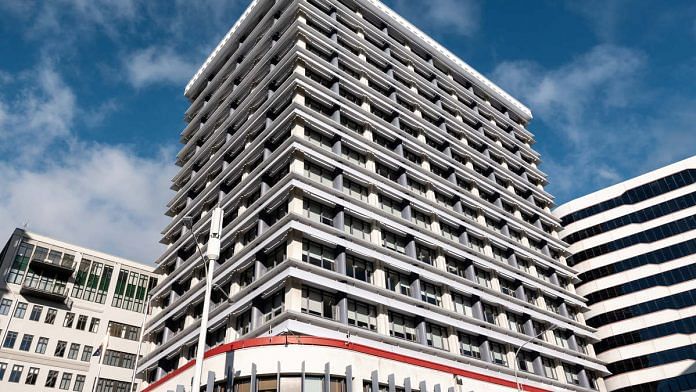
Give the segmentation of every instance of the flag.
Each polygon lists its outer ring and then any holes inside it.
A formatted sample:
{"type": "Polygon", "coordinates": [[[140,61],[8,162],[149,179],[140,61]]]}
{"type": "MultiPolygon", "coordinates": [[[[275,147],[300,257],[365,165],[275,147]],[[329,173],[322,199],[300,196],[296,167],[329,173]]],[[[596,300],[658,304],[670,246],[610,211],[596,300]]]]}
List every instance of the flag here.
{"type": "Polygon", "coordinates": [[[94,350],[93,356],[101,356],[102,346],[101,344],[95,351],[94,350]]]}

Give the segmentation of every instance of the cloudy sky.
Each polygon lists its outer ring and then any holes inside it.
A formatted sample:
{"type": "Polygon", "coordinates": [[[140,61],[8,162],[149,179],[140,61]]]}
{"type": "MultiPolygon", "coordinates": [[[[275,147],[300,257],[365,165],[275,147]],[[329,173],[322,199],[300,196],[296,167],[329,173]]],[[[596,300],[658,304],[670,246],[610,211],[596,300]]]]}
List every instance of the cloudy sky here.
{"type": "MultiPolygon", "coordinates": [[[[26,224],[30,230],[148,263],[160,253],[159,232],[168,221],[163,215],[165,203],[174,195],[168,186],[175,171],[174,160],[187,103],[182,94],[186,82],[245,8],[250,0],[165,1],[135,0],[0,0],[0,238],[7,238],[14,227],[26,224]]],[[[564,1],[450,0],[390,0],[386,3],[530,107],[536,119],[530,124],[551,183],[548,189],[560,203],[696,153],[696,3],[689,1],[601,0],[564,1]]]]}

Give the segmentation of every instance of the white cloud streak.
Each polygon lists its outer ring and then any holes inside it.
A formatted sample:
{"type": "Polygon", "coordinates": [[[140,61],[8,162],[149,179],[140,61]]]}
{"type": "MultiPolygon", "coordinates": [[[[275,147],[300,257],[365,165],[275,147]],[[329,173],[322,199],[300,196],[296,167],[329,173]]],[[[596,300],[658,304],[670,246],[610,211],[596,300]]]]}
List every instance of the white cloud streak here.
{"type": "Polygon", "coordinates": [[[0,163],[0,234],[7,239],[12,229],[28,221],[30,230],[60,239],[139,261],[152,262],[162,250],[158,245],[159,232],[168,220],[163,214],[165,204],[172,195],[169,190],[170,178],[174,175],[173,152],[164,151],[156,157],[143,157],[122,146],[90,143],[79,140],[74,131],[76,113],[85,114],[78,106],[73,91],[49,65],[42,65],[35,73],[39,75],[37,86],[23,91],[11,100],[0,95],[0,134],[3,138],[5,157],[0,163]]]}
{"type": "Polygon", "coordinates": [[[479,2],[475,0],[433,0],[425,1],[403,0],[396,0],[392,7],[400,14],[404,15],[406,19],[414,21],[420,27],[431,32],[452,33],[463,36],[472,36],[478,31],[481,11],[479,2]]]}
{"type": "Polygon", "coordinates": [[[159,84],[172,84],[185,85],[186,81],[195,73],[198,64],[185,60],[171,48],[155,47],[149,47],[144,49],[134,52],[125,59],[124,66],[126,70],[129,82],[133,87],[138,88],[159,84]]]}

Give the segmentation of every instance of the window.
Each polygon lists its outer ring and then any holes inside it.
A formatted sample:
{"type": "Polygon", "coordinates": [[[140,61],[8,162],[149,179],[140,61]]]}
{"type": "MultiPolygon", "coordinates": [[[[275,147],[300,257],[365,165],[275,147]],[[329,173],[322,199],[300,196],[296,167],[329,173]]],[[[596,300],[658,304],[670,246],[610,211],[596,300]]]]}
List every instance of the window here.
{"type": "Polygon", "coordinates": [[[343,183],[343,193],[347,195],[363,201],[367,203],[368,197],[368,193],[367,188],[354,181],[349,179],[344,176],[343,183]]]}
{"type": "Polygon", "coordinates": [[[416,258],[421,262],[431,265],[433,265],[436,257],[435,252],[431,249],[427,247],[417,243],[416,246],[416,258]]]}
{"type": "MultiPolygon", "coordinates": [[[[96,388],[95,392],[125,392],[129,391],[132,387],[130,382],[119,381],[115,380],[99,378],[97,382],[96,388]]],[[[248,389],[245,391],[240,390],[239,392],[249,392],[248,389]]]]}
{"type": "Polygon", "coordinates": [[[469,245],[471,248],[479,253],[484,253],[484,241],[476,237],[470,235],[469,238],[469,245]]]}
{"type": "Polygon", "coordinates": [[[43,310],[43,306],[38,305],[34,305],[30,314],[29,319],[32,321],[39,321],[43,310]]]}
{"type": "Polygon", "coordinates": [[[3,345],[4,348],[10,348],[10,349],[14,348],[15,343],[18,336],[18,333],[13,331],[8,331],[4,342],[3,345]]]}
{"type": "Polygon", "coordinates": [[[469,297],[456,293],[452,293],[452,298],[454,305],[454,309],[457,313],[471,317],[473,317],[473,310],[471,300],[469,297]]]}
{"type": "Polygon", "coordinates": [[[31,385],[35,385],[38,377],[39,371],[39,369],[34,367],[30,367],[25,380],[25,384],[31,385]]]}
{"type": "Polygon", "coordinates": [[[533,357],[531,353],[526,351],[519,351],[517,358],[517,365],[519,370],[530,373],[534,373],[533,362],[533,357]]]}
{"type": "Polygon", "coordinates": [[[330,319],[337,319],[338,313],[337,304],[333,295],[320,290],[304,287],[302,288],[302,299],[301,312],[330,319]]]}
{"type": "Polygon", "coordinates": [[[569,348],[568,337],[566,333],[562,331],[557,330],[553,330],[556,342],[557,345],[564,348],[569,348]]]}
{"type": "Polygon", "coordinates": [[[61,379],[59,387],[60,389],[67,390],[69,389],[71,383],[72,375],[71,373],[63,373],[62,379],[61,379]]]}
{"type": "Polygon", "coordinates": [[[45,337],[40,337],[37,343],[37,345],[35,351],[36,353],[43,354],[45,353],[48,343],[49,339],[45,337]]]}
{"type": "Polygon", "coordinates": [[[414,223],[418,226],[427,230],[431,229],[430,228],[431,222],[431,218],[427,214],[413,208],[412,213],[412,218],[414,223]]]}
{"type": "Polygon", "coordinates": [[[466,271],[467,267],[471,265],[469,261],[463,261],[452,257],[446,256],[445,260],[446,262],[447,271],[458,276],[462,278],[466,278],[466,271]]]}
{"type": "Polygon", "coordinates": [[[79,315],[78,320],[76,325],[76,329],[84,331],[86,327],[88,316],[84,315],[79,315]]]}
{"type": "Polygon", "coordinates": [[[16,308],[15,307],[14,317],[20,319],[24,318],[27,308],[28,304],[23,302],[18,302],[16,308]]]}
{"type": "Polygon", "coordinates": [[[444,237],[452,241],[459,242],[459,228],[440,222],[441,233],[443,237],[444,237]]]}
{"type": "Polygon", "coordinates": [[[63,326],[66,327],[71,328],[73,324],[75,316],[75,314],[71,312],[67,312],[65,316],[64,322],[63,326]]]}
{"type": "Polygon", "coordinates": [[[364,260],[352,255],[346,255],[346,274],[351,277],[358,280],[368,283],[373,283],[373,272],[374,268],[372,262],[364,260]]]}
{"type": "Polygon", "coordinates": [[[250,332],[251,322],[251,310],[248,310],[238,316],[237,317],[235,323],[235,329],[239,337],[243,336],[250,332]]]}
{"type": "Polygon", "coordinates": [[[490,342],[490,349],[493,363],[499,365],[508,367],[507,355],[507,351],[504,345],[494,342],[490,342]]]}
{"type": "Polygon", "coordinates": [[[73,389],[73,391],[78,392],[82,392],[82,391],[84,387],[85,380],[85,376],[83,375],[77,375],[73,389]]]}
{"type": "Polygon", "coordinates": [[[20,343],[19,350],[24,351],[28,351],[30,350],[34,335],[25,334],[24,335],[21,342],[20,343]]]}
{"type": "Polygon", "coordinates": [[[362,220],[351,215],[346,214],[344,217],[344,231],[348,234],[358,237],[361,239],[369,241],[371,233],[371,224],[362,220]]]}
{"type": "Polygon", "coordinates": [[[522,317],[514,313],[507,312],[507,316],[509,328],[512,331],[524,334],[524,329],[523,324],[522,317]]]}
{"type": "Polygon", "coordinates": [[[474,358],[479,359],[481,358],[480,347],[479,339],[474,336],[459,332],[459,339],[460,351],[461,355],[474,358]]]}
{"type": "Polygon", "coordinates": [[[381,209],[386,212],[390,213],[390,214],[398,217],[402,217],[402,209],[400,203],[386,196],[380,194],[378,197],[381,209]]]}
{"type": "Polygon", "coordinates": [[[389,312],[390,330],[390,336],[391,336],[410,341],[416,341],[415,322],[413,318],[406,316],[393,312],[389,312]]]}
{"type": "Polygon", "coordinates": [[[1,300],[0,303],[0,315],[5,315],[9,314],[10,308],[11,310],[12,300],[6,298],[1,300]]]}
{"type": "Polygon", "coordinates": [[[565,373],[566,382],[569,384],[576,385],[580,385],[579,378],[577,373],[570,365],[564,364],[563,363],[564,375],[565,373]]]}
{"type": "Polygon", "coordinates": [[[487,287],[491,288],[491,276],[490,272],[487,271],[480,268],[476,268],[476,280],[478,284],[487,287]]]}
{"type": "Polygon", "coordinates": [[[135,365],[135,354],[112,350],[106,350],[104,354],[104,359],[103,363],[110,366],[125,368],[129,369],[133,369],[135,365]]]}
{"type": "Polygon", "coordinates": [[[91,346],[85,345],[83,348],[82,354],[81,357],[81,361],[86,362],[90,362],[93,350],[93,347],[91,346]]]}
{"type": "Polygon", "coordinates": [[[448,336],[446,328],[440,326],[435,324],[427,323],[426,328],[426,341],[429,346],[440,349],[445,350],[449,350],[448,341],[448,336]]]}
{"type": "Polygon", "coordinates": [[[45,387],[54,388],[56,384],[59,372],[54,370],[49,370],[49,372],[45,383],[45,387]]]}
{"type": "Polygon", "coordinates": [[[96,333],[97,333],[99,329],[100,319],[98,318],[93,317],[91,320],[90,326],[89,328],[89,332],[96,333]]]}
{"type": "Polygon", "coordinates": [[[267,322],[271,320],[281,314],[284,306],[284,290],[280,290],[275,293],[269,298],[265,299],[262,307],[263,321],[267,322]]]}
{"type": "Polygon", "coordinates": [[[58,357],[62,357],[64,356],[67,345],[67,342],[65,341],[58,341],[54,352],[54,356],[58,357]]]}
{"type": "Polygon", "coordinates": [[[546,332],[547,328],[544,324],[541,323],[536,321],[532,321],[532,325],[534,330],[534,336],[535,336],[539,339],[546,341],[546,334],[543,332],[546,332]]]}
{"type": "Polygon", "coordinates": [[[410,178],[407,178],[407,184],[410,189],[415,192],[425,197],[427,189],[426,185],[410,178]]]}
{"type": "Polygon", "coordinates": [[[136,312],[143,312],[145,303],[149,290],[157,285],[157,279],[152,277],[132,271],[121,269],[119,273],[112,301],[112,306],[136,312]]]}
{"type": "Polygon", "coordinates": [[[507,250],[494,246],[492,246],[492,250],[493,258],[501,262],[507,262],[508,257],[507,254],[507,250]]]}
{"type": "Polygon", "coordinates": [[[342,156],[347,159],[347,160],[364,167],[366,164],[366,159],[364,155],[346,146],[342,146],[342,156]]]}
{"type": "MultiPolygon", "coordinates": [[[[17,255],[13,261],[7,276],[6,280],[8,283],[19,284],[21,283],[24,276],[25,271],[27,267],[32,253],[34,249],[34,246],[23,242],[20,245],[17,255]]],[[[37,251],[36,254],[39,255],[39,249],[46,249],[44,248],[37,247],[37,251]]]]}
{"type": "Polygon", "coordinates": [[[348,302],[348,324],[373,331],[376,331],[376,308],[372,305],[349,299],[348,302]]]}
{"type": "Polygon", "coordinates": [[[382,230],[382,246],[393,251],[403,254],[405,254],[405,250],[406,242],[405,238],[398,235],[394,233],[384,230],[382,230]]]}
{"type": "Polygon", "coordinates": [[[7,367],[7,363],[1,362],[0,363],[0,381],[3,380],[7,367]]]}
{"type": "Polygon", "coordinates": [[[13,367],[9,378],[8,381],[12,383],[17,383],[20,381],[23,370],[24,367],[20,365],[14,365],[13,367]]]}
{"type": "Polygon", "coordinates": [[[54,324],[56,318],[57,312],[57,310],[52,308],[49,308],[45,317],[44,322],[51,325],[54,324]]]}
{"type": "Polygon", "coordinates": [[[74,343],[72,343],[68,352],[68,359],[77,359],[80,347],[80,344],[74,343]]]}
{"type": "Polygon", "coordinates": [[[305,216],[311,220],[317,222],[331,226],[333,225],[334,211],[332,207],[329,207],[319,203],[312,200],[304,199],[303,202],[303,208],[305,212],[305,216]]]}
{"type": "Polygon", "coordinates": [[[442,306],[442,297],[441,288],[425,281],[421,281],[421,300],[430,304],[438,306],[442,306]]]}
{"type": "Polygon", "coordinates": [[[325,245],[307,240],[303,240],[303,246],[302,261],[333,271],[335,269],[334,264],[334,249],[325,245]]]}
{"type": "Polygon", "coordinates": [[[542,363],[544,371],[544,375],[548,378],[554,379],[558,379],[555,366],[552,359],[548,358],[542,357],[542,363]]]}
{"type": "Polygon", "coordinates": [[[498,311],[493,305],[487,304],[483,304],[483,317],[484,321],[488,322],[488,323],[497,325],[497,319],[498,311]]]}
{"type": "Polygon", "coordinates": [[[116,337],[123,338],[128,340],[137,341],[139,340],[140,332],[140,327],[133,326],[126,324],[120,323],[113,321],[109,321],[109,324],[107,330],[111,336],[116,337]]]}
{"type": "Polygon", "coordinates": [[[310,179],[328,186],[333,187],[333,177],[332,169],[325,168],[305,161],[304,168],[304,175],[310,179]]]}
{"type": "Polygon", "coordinates": [[[304,132],[305,139],[318,146],[322,148],[331,151],[333,143],[332,141],[332,137],[313,130],[309,128],[305,127],[304,132]]]}
{"type": "Polygon", "coordinates": [[[515,297],[516,291],[515,283],[506,279],[499,278],[500,289],[503,294],[513,297],[515,297]]]}
{"type": "Polygon", "coordinates": [[[404,274],[391,270],[386,270],[386,285],[388,289],[398,293],[403,294],[409,296],[411,295],[411,279],[404,274]]]}

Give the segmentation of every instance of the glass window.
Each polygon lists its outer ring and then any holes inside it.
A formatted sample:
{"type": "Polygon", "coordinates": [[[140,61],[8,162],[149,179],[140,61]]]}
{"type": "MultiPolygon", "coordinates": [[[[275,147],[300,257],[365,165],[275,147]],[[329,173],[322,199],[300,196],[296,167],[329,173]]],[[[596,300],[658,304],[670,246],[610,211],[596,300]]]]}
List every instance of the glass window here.
{"type": "Polygon", "coordinates": [[[479,359],[481,358],[480,349],[480,345],[479,341],[476,337],[460,332],[459,337],[460,351],[461,355],[479,359]]]}
{"type": "Polygon", "coordinates": [[[35,385],[38,377],[39,372],[39,368],[34,367],[30,367],[26,377],[25,384],[31,385],[35,385]]]}
{"type": "Polygon", "coordinates": [[[48,324],[54,324],[57,313],[57,310],[52,308],[49,308],[45,317],[45,318],[44,322],[48,324]]]}
{"type": "Polygon", "coordinates": [[[81,330],[85,330],[88,318],[88,316],[84,315],[79,315],[78,318],[76,326],[76,329],[81,330]]]}
{"type": "Polygon", "coordinates": [[[4,362],[0,362],[0,381],[4,379],[4,377],[7,367],[7,363],[4,362]]]}
{"type": "Polygon", "coordinates": [[[498,312],[497,308],[492,305],[483,303],[483,317],[484,321],[488,322],[488,323],[497,325],[497,318],[498,312]]]}
{"type": "Polygon", "coordinates": [[[13,367],[9,378],[8,381],[12,383],[17,383],[20,381],[23,371],[24,366],[20,365],[14,365],[13,367]]]}
{"type": "Polygon", "coordinates": [[[438,306],[442,306],[442,295],[440,287],[424,281],[421,281],[421,300],[430,304],[438,306]]]}
{"type": "Polygon", "coordinates": [[[435,324],[427,323],[426,326],[426,341],[429,346],[440,349],[445,350],[449,350],[448,339],[448,334],[445,328],[435,324]]]}
{"type": "Polygon", "coordinates": [[[565,373],[566,382],[573,385],[580,385],[580,383],[579,378],[577,373],[570,365],[564,364],[563,363],[564,375],[565,373]]]}
{"type": "Polygon", "coordinates": [[[19,350],[24,351],[29,351],[34,337],[33,335],[25,334],[24,335],[21,342],[20,343],[19,350]]]}
{"type": "Polygon", "coordinates": [[[480,268],[476,268],[476,279],[478,284],[487,287],[491,288],[491,276],[490,272],[487,271],[480,268]]]}
{"type": "Polygon", "coordinates": [[[10,308],[11,310],[12,300],[5,298],[0,301],[0,315],[5,315],[9,314],[10,308]]]}
{"type": "Polygon", "coordinates": [[[531,353],[524,351],[520,351],[517,356],[518,369],[525,372],[532,373],[534,372],[533,363],[533,357],[531,353]]]}
{"type": "Polygon", "coordinates": [[[406,239],[390,231],[382,230],[382,246],[393,251],[403,254],[405,254],[406,239]]]}
{"type": "Polygon", "coordinates": [[[367,202],[368,197],[368,193],[367,188],[354,181],[344,177],[343,180],[343,193],[347,195],[363,201],[367,202]]]}
{"type": "Polygon", "coordinates": [[[250,332],[251,322],[251,310],[248,310],[238,316],[237,317],[235,323],[235,329],[239,337],[243,336],[250,332]]]}
{"type": "Polygon", "coordinates": [[[23,302],[18,302],[16,308],[15,307],[14,317],[20,319],[24,318],[27,308],[28,304],[23,302]]]}
{"type": "Polygon", "coordinates": [[[84,387],[85,380],[85,376],[83,375],[77,375],[75,381],[73,388],[73,391],[78,392],[82,392],[82,391],[84,387]]]}
{"type": "Polygon", "coordinates": [[[77,359],[80,347],[80,344],[74,343],[72,343],[68,352],[68,359],[77,359]]]}
{"type": "Polygon", "coordinates": [[[346,274],[351,277],[364,282],[371,283],[373,282],[373,272],[374,270],[373,263],[362,259],[352,255],[346,255],[346,274]]]}
{"type": "Polygon", "coordinates": [[[402,214],[402,210],[400,202],[398,202],[386,196],[380,194],[378,198],[379,200],[380,208],[384,211],[389,213],[400,218],[402,214]]]}
{"type": "Polygon", "coordinates": [[[59,372],[54,370],[49,370],[49,372],[45,383],[45,387],[52,388],[54,388],[56,384],[59,372]]]}
{"type": "Polygon", "coordinates": [[[411,279],[407,276],[401,273],[391,270],[386,270],[386,284],[388,289],[396,292],[402,294],[409,296],[411,295],[411,279]]]}
{"type": "Polygon", "coordinates": [[[372,305],[349,299],[348,302],[348,324],[373,331],[376,331],[376,308],[372,305]]]}
{"type": "Polygon", "coordinates": [[[67,342],[65,341],[58,341],[54,352],[54,356],[59,357],[63,357],[65,353],[65,351],[67,347],[67,342]]]}
{"type": "Polygon", "coordinates": [[[283,310],[284,306],[284,290],[280,290],[265,300],[262,309],[263,319],[264,323],[269,321],[281,314],[283,310]]]}
{"type": "Polygon", "coordinates": [[[553,379],[558,379],[556,371],[555,365],[552,359],[544,357],[542,357],[542,364],[544,369],[544,373],[546,377],[553,379]]]}
{"type": "Polygon", "coordinates": [[[83,348],[82,354],[81,357],[81,361],[86,362],[90,362],[93,350],[93,347],[91,346],[85,345],[83,348]]]}
{"type": "Polygon", "coordinates": [[[416,258],[421,262],[431,265],[433,265],[436,257],[435,251],[427,247],[420,244],[416,243],[416,258]]]}
{"type": "Polygon", "coordinates": [[[42,313],[43,307],[43,306],[38,305],[34,305],[32,308],[29,319],[33,321],[39,321],[42,313]]]}
{"type": "Polygon", "coordinates": [[[415,322],[413,318],[397,313],[389,311],[390,331],[390,336],[391,336],[410,341],[416,341],[416,337],[415,322]]]}
{"type": "MultiPolygon", "coordinates": [[[[34,246],[23,242],[20,245],[18,252],[8,272],[6,280],[9,283],[20,284],[22,281],[32,253],[34,249],[34,246]]],[[[44,248],[37,247],[37,256],[40,254],[39,249],[46,249],[44,248]]]]}
{"type": "Polygon", "coordinates": [[[335,269],[334,262],[334,249],[325,245],[307,240],[303,240],[303,261],[313,264],[332,271],[335,269]]]}
{"type": "Polygon", "coordinates": [[[49,339],[45,337],[40,337],[38,341],[37,340],[37,345],[35,351],[36,353],[43,354],[45,353],[48,343],[49,339]]]}
{"type": "Polygon", "coordinates": [[[71,312],[67,312],[65,316],[64,322],[63,326],[66,327],[71,328],[73,324],[75,316],[75,314],[71,312]]]}
{"type": "Polygon", "coordinates": [[[507,355],[507,351],[504,345],[494,342],[490,342],[490,347],[492,359],[492,363],[503,366],[508,366],[507,355]]]}
{"type": "Polygon", "coordinates": [[[100,319],[98,318],[93,317],[91,320],[89,330],[89,332],[96,333],[98,332],[100,321],[100,319]]]}
{"type": "Polygon", "coordinates": [[[333,207],[329,207],[312,200],[304,199],[303,202],[303,207],[305,212],[305,216],[311,220],[331,226],[333,225],[334,210],[333,207]]]}
{"type": "Polygon", "coordinates": [[[371,224],[367,222],[355,217],[351,215],[345,214],[344,219],[344,231],[349,234],[357,237],[361,239],[369,241],[371,234],[371,224]]]}
{"type": "Polygon", "coordinates": [[[333,319],[337,319],[338,313],[337,304],[334,296],[323,291],[306,287],[303,287],[302,292],[302,301],[301,312],[313,315],[333,319]]]}
{"type": "Polygon", "coordinates": [[[452,293],[452,298],[454,305],[454,309],[457,313],[471,317],[473,317],[473,310],[472,305],[471,298],[457,293],[452,293]]]}
{"type": "Polygon", "coordinates": [[[509,329],[515,332],[521,333],[524,334],[523,322],[522,317],[516,314],[509,312],[507,312],[507,316],[509,327],[509,329]]]}
{"type": "Polygon", "coordinates": [[[13,331],[8,331],[4,342],[3,345],[4,348],[10,348],[10,349],[14,348],[18,335],[18,333],[13,331]]]}
{"type": "Polygon", "coordinates": [[[72,378],[72,374],[70,373],[63,373],[63,375],[60,382],[59,388],[63,390],[68,390],[70,386],[72,378]]]}

